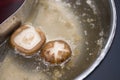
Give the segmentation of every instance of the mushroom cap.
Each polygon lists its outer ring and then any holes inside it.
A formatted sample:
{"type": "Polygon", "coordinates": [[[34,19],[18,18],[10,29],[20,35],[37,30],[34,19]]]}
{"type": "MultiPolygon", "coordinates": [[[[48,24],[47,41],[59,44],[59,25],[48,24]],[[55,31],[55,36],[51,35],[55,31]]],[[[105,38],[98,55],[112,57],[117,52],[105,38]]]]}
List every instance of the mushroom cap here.
{"type": "Polygon", "coordinates": [[[24,25],[22,26],[15,31],[12,35],[10,39],[11,44],[16,50],[20,52],[21,55],[31,56],[32,55],[38,51],[39,49],[40,51],[40,49],[45,42],[46,40],[45,34],[42,32],[40,28],[35,28],[32,26],[28,25],[24,25]]]}
{"type": "Polygon", "coordinates": [[[65,61],[70,57],[72,52],[70,47],[65,41],[61,40],[54,40],[56,41],[51,41],[45,44],[46,45],[42,48],[41,52],[41,56],[45,61],[50,63],[53,64],[60,64],[65,61]]]}

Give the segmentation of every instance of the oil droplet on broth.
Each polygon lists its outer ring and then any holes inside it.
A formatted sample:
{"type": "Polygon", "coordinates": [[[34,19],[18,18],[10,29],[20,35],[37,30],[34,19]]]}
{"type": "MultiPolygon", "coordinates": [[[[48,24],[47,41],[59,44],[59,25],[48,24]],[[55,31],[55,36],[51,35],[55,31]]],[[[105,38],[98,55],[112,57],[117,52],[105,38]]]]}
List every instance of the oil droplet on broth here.
{"type": "MultiPolygon", "coordinates": [[[[73,51],[78,47],[76,46],[80,46],[77,48],[80,48],[81,40],[82,35],[79,33],[81,32],[79,28],[77,27],[81,27],[80,26],[79,22],[74,18],[76,17],[71,9],[65,7],[60,1],[58,2],[55,0],[41,0],[40,3],[39,13],[38,13],[36,18],[33,24],[33,25],[41,28],[46,35],[48,41],[50,40],[61,39],[67,41],[70,45],[72,49],[73,53],[77,51],[73,51]]],[[[16,66],[15,61],[12,61],[11,58],[13,56],[7,56],[5,59],[1,68],[2,72],[0,72],[0,80],[39,80],[37,79],[44,80],[48,80],[48,78],[45,72],[41,73],[35,72],[34,73],[30,73],[26,71],[22,68],[16,66]]],[[[71,62],[75,63],[74,62],[72,59],[70,63],[72,66],[71,62]]],[[[78,50],[77,53],[80,53],[78,50]]],[[[21,65],[17,64],[20,66],[23,66],[21,65]]],[[[79,50],[81,50],[80,49],[76,49],[79,50]]],[[[71,67],[70,65],[68,66],[71,67]]]]}

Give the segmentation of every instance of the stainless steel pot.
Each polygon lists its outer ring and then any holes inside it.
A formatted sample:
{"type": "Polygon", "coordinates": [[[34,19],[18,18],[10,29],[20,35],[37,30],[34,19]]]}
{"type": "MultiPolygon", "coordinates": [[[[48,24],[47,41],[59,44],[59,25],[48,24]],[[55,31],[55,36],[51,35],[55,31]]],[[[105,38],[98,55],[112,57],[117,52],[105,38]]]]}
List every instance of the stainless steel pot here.
{"type": "MultiPolygon", "coordinates": [[[[47,76],[46,80],[48,79],[53,80],[51,79],[70,80],[74,79],[77,80],[81,80],[83,79],[91,73],[100,63],[104,58],[108,51],[111,45],[115,34],[116,24],[116,14],[114,2],[113,0],[62,0],[63,2],[68,3],[71,5],[71,9],[73,10],[74,14],[78,16],[79,18],[79,22],[81,23],[80,27],[77,28],[82,30],[81,31],[80,34],[82,34],[82,40],[81,45],[82,47],[77,50],[80,50],[80,54],[79,52],[76,57],[75,55],[72,60],[73,60],[73,64],[71,61],[72,67],[69,68],[68,66],[64,68],[58,67],[47,67],[43,65],[38,65],[40,66],[44,66],[41,68],[48,71],[46,71],[43,73],[47,76]],[[47,70],[48,68],[51,70],[47,70]],[[54,78],[52,77],[50,76],[54,76],[54,78]]],[[[24,24],[26,22],[34,22],[35,19],[38,12],[38,9],[41,7],[37,5],[40,5],[39,0],[25,0],[25,1],[21,7],[11,16],[3,22],[0,26],[0,41],[1,43],[7,39],[13,31],[14,30],[19,27],[20,24],[24,24]]],[[[4,64],[4,59],[7,57],[2,54],[5,53],[8,55],[10,56],[12,55],[13,60],[14,58],[13,62],[16,61],[22,66],[28,67],[28,71],[35,68],[36,66],[30,67],[29,65],[34,65],[31,63],[35,61],[32,59],[26,59],[20,56],[17,56],[17,57],[13,54],[7,54],[8,53],[13,53],[10,48],[6,48],[9,49],[6,51],[8,52],[4,51],[4,45],[8,44],[6,42],[0,49],[0,50],[2,53],[0,53],[0,57],[2,58],[1,63],[3,62],[3,66],[4,64]]],[[[51,1],[55,1],[53,0],[48,0],[51,1]]],[[[28,77],[30,76],[25,75],[28,77]]],[[[45,78],[40,78],[43,79],[45,78]]]]}

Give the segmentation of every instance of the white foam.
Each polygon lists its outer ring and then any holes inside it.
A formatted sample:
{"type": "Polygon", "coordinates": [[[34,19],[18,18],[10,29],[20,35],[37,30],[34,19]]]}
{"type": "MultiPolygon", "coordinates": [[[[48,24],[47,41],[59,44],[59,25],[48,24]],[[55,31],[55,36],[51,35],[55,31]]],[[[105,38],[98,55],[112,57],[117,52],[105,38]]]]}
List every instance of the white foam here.
{"type": "Polygon", "coordinates": [[[40,36],[39,35],[36,31],[34,27],[30,26],[28,26],[30,27],[24,30],[20,33],[14,38],[14,42],[21,47],[25,49],[29,50],[36,46],[41,40],[40,36]]]}
{"type": "Polygon", "coordinates": [[[96,6],[95,6],[93,1],[91,0],[86,0],[86,3],[90,6],[93,11],[94,14],[97,14],[97,11],[96,6]]]}

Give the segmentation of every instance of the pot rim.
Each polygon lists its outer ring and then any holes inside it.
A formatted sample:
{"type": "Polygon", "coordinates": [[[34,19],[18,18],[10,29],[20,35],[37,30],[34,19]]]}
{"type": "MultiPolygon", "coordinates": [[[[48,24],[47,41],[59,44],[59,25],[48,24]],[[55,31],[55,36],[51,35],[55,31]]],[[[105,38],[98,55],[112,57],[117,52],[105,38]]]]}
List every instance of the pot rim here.
{"type": "Polygon", "coordinates": [[[116,9],[114,0],[109,0],[109,2],[111,10],[111,17],[112,15],[111,25],[110,26],[112,27],[110,33],[109,37],[105,46],[102,50],[100,55],[99,56],[89,68],[76,78],[73,80],[83,80],[85,78],[91,73],[95,70],[95,68],[99,67],[98,66],[105,57],[111,46],[115,35],[116,29],[117,17],[116,13],[116,9]]]}

